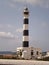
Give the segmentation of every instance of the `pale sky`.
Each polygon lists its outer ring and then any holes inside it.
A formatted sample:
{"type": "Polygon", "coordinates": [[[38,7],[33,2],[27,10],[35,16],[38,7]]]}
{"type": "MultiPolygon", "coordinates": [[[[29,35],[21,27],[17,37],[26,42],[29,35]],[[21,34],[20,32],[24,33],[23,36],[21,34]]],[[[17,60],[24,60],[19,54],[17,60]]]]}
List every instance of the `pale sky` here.
{"type": "Polygon", "coordinates": [[[22,42],[23,30],[23,10],[26,4],[27,4],[27,6],[29,10],[30,14],[29,19],[29,45],[37,48],[40,48],[45,51],[49,51],[49,0],[26,0],[28,1],[24,0],[0,0],[0,51],[16,51],[16,48],[22,46],[22,42]]]}

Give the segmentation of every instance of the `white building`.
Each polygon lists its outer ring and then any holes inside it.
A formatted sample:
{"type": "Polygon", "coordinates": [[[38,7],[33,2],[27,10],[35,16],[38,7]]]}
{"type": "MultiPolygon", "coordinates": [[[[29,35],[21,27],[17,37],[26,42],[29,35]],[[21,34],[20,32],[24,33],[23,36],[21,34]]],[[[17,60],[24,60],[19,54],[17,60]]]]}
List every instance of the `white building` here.
{"type": "Polygon", "coordinates": [[[19,56],[19,58],[30,59],[42,58],[41,57],[41,52],[42,52],[40,48],[28,47],[18,47],[17,50],[17,52],[19,56]],[[20,55],[20,53],[21,53],[21,54],[20,55]]]}
{"type": "Polygon", "coordinates": [[[47,56],[49,57],[49,50],[46,55],[47,56]]]}
{"type": "Polygon", "coordinates": [[[47,51],[45,56],[43,57],[49,57],[49,51],[47,51]]]}

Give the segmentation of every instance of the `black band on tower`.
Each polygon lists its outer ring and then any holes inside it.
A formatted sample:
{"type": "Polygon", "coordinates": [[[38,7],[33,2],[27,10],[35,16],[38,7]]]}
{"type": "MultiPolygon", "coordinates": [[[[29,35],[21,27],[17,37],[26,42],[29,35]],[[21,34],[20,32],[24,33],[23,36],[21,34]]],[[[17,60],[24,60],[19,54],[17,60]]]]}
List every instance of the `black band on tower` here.
{"type": "Polygon", "coordinates": [[[27,41],[23,41],[23,47],[28,47],[29,46],[29,42],[27,41]]]}
{"type": "Polygon", "coordinates": [[[29,24],[28,19],[29,18],[25,18],[24,20],[24,24],[29,24]]]}
{"type": "Polygon", "coordinates": [[[28,36],[29,35],[29,31],[28,30],[24,30],[23,33],[24,36],[28,36]]]}
{"type": "Polygon", "coordinates": [[[28,15],[30,13],[28,12],[24,12],[24,14],[28,15]]]}

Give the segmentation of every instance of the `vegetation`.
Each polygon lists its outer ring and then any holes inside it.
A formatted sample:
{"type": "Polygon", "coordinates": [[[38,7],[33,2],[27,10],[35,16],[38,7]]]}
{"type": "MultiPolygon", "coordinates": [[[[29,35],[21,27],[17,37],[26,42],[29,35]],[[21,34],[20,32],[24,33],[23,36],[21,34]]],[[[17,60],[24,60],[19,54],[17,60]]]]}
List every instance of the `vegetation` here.
{"type": "Polygon", "coordinates": [[[13,55],[0,55],[0,59],[17,59],[17,56],[13,55]]]}
{"type": "Polygon", "coordinates": [[[45,57],[41,59],[37,59],[35,60],[44,61],[49,61],[49,57],[45,57]]]}
{"type": "MultiPolygon", "coordinates": [[[[3,55],[0,55],[0,59],[22,59],[21,56],[22,55],[21,50],[19,55],[5,55],[7,54],[3,55]],[[19,58],[19,56],[20,56],[20,57],[19,58]]],[[[37,59],[36,57],[36,60],[41,61],[49,61],[49,57],[45,57],[41,59],[37,59]]]]}
{"type": "Polygon", "coordinates": [[[49,61],[49,57],[46,57],[41,60],[45,61],[49,61]]]}

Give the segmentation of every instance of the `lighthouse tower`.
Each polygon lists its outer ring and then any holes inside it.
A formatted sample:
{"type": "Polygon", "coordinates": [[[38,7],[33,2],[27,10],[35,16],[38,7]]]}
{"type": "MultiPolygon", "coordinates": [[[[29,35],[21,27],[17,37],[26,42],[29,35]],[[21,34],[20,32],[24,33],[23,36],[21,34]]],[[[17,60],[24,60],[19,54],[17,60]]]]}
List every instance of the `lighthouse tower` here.
{"type": "Polygon", "coordinates": [[[23,11],[24,18],[23,21],[23,34],[22,47],[18,47],[17,50],[17,54],[19,58],[26,59],[34,59],[38,57],[41,57],[41,49],[39,48],[29,47],[29,26],[28,28],[29,24],[29,11],[27,7],[25,7],[23,11]]]}
{"type": "Polygon", "coordinates": [[[23,26],[23,45],[21,46],[25,47],[29,47],[29,30],[28,29],[29,21],[28,16],[29,18],[29,12],[27,7],[25,7],[23,13],[24,17],[23,26]]]}

